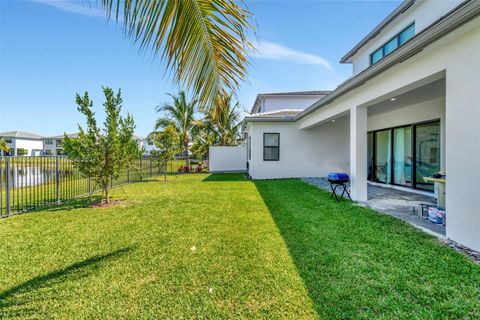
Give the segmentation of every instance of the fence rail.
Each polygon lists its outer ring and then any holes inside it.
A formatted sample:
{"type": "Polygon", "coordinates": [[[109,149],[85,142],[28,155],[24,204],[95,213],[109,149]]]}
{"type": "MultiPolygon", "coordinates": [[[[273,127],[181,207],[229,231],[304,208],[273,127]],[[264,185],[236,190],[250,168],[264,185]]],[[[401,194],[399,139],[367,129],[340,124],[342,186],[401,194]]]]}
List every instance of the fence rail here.
{"type": "MultiPolygon", "coordinates": [[[[61,203],[68,200],[88,195],[99,190],[91,177],[83,176],[74,166],[71,160],[64,156],[11,156],[7,157],[0,157],[0,218],[7,217],[11,215],[61,203]]],[[[143,158],[135,161],[134,165],[122,176],[112,182],[111,187],[115,187],[142,180],[146,177],[150,177],[173,172],[172,164],[162,164],[151,158],[143,158]]]]}

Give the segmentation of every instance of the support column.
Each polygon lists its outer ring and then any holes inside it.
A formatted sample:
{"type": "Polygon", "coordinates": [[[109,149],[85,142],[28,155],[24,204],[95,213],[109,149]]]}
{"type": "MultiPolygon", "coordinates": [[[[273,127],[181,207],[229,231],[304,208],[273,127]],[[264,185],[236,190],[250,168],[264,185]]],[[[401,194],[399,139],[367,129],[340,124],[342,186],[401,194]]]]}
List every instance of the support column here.
{"type": "Polygon", "coordinates": [[[352,107],[350,110],[350,166],[351,188],[351,195],[353,200],[360,201],[367,201],[367,173],[368,169],[367,154],[367,107],[352,107]]]}

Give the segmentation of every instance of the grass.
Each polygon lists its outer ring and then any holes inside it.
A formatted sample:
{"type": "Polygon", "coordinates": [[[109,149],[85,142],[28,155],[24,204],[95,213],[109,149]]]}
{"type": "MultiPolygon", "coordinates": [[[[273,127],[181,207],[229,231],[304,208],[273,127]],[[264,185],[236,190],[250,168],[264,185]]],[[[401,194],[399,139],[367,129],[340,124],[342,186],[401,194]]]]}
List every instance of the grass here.
{"type": "Polygon", "coordinates": [[[114,191],[114,198],[124,200],[120,206],[87,210],[75,201],[65,206],[0,220],[0,318],[166,318],[237,319],[241,318],[338,319],[354,318],[473,319],[480,317],[480,268],[467,258],[440,244],[434,239],[397,220],[345,202],[339,204],[329,199],[329,194],[297,180],[248,181],[241,175],[190,174],[173,177],[166,183],[154,180],[129,185],[114,191]]]}

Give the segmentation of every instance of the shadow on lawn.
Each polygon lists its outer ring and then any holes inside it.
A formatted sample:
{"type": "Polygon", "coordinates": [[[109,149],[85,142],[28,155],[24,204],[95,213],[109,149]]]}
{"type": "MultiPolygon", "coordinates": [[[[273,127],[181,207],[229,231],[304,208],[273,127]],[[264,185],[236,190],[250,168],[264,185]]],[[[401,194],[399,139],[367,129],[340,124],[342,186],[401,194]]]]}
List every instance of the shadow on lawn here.
{"type": "Polygon", "coordinates": [[[227,181],[231,182],[234,181],[247,181],[245,173],[212,173],[202,180],[202,182],[218,182],[227,181]]]}
{"type": "Polygon", "coordinates": [[[80,280],[89,276],[103,265],[128,253],[135,248],[127,247],[102,255],[97,255],[76,263],[70,265],[64,268],[53,271],[44,275],[38,276],[15,286],[7,290],[0,292],[0,319],[9,318],[24,317],[28,315],[34,315],[38,316],[42,311],[43,302],[47,300],[56,300],[61,301],[59,294],[62,291],[61,286],[68,282],[80,280]]]}
{"type": "Polygon", "coordinates": [[[337,203],[330,199],[327,192],[305,184],[298,180],[278,180],[274,181],[253,181],[278,228],[318,315],[326,319],[375,318],[381,316],[387,318],[433,318],[444,317],[448,314],[453,318],[474,318],[480,305],[478,284],[480,279],[480,269],[464,257],[437,242],[434,238],[424,234],[403,222],[348,202],[337,203]]]}

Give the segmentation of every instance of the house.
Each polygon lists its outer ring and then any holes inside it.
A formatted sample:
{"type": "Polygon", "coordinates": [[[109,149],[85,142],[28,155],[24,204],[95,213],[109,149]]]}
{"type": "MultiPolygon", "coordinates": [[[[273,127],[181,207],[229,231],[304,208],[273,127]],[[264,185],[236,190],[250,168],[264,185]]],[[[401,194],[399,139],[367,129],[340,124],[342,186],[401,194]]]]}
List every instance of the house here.
{"type": "Polygon", "coordinates": [[[327,95],[304,109],[289,105],[289,112],[255,112],[245,118],[245,131],[248,138],[247,145],[248,174],[254,179],[302,177],[324,177],[330,172],[346,172],[350,174],[352,199],[362,202],[367,201],[367,190],[369,185],[393,186],[414,192],[432,193],[433,185],[424,178],[440,172],[446,174],[446,195],[445,208],[448,214],[446,236],[475,250],[480,250],[480,215],[477,184],[480,180],[480,64],[480,1],[453,1],[407,0],[402,3],[339,61],[352,65],[352,76],[327,95]]]}
{"type": "MultiPolygon", "coordinates": [[[[58,155],[64,155],[63,146],[64,135],[58,135],[56,136],[45,137],[43,140],[43,155],[47,156],[58,155]]],[[[74,138],[78,137],[78,134],[74,133],[66,135],[70,138],[74,138]]]]}
{"type": "Polygon", "coordinates": [[[315,102],[326,96],[330,91],[322,90],[324,91],[304,91],[292,92],[270,93],[259,94],[256,99],[252,108],[251,114],[255,114],[283,110],[303,110],[315,102]]]}
{"type": "Polygon", "coordinates": [[[21,131],[11,131],[7,132],[0,132],[0,138],[5,139],[10,150],[7,155],[4,151],[0,151],[0,155],[21,156],[34,156],[41,155],[43,148],[42,136],[33,133],[21,131]]]}
{"type": "MultiPolygon", "coordinates": [[[[63,149],[63,145],[64,135],[60,135],[56,136],[45,137],[43,140],[43,155],[49,156],[50,155],[64,155],[63,149]]],[[[136,135],[132,136],[139,146],[139,148],[146,147],[144,148],[148,149],[148,145],[147,141],[143,137],[136,135]]],[[[70,138],[78,138],[78,133],[72,133],[66,135],[70,138]]]]}

